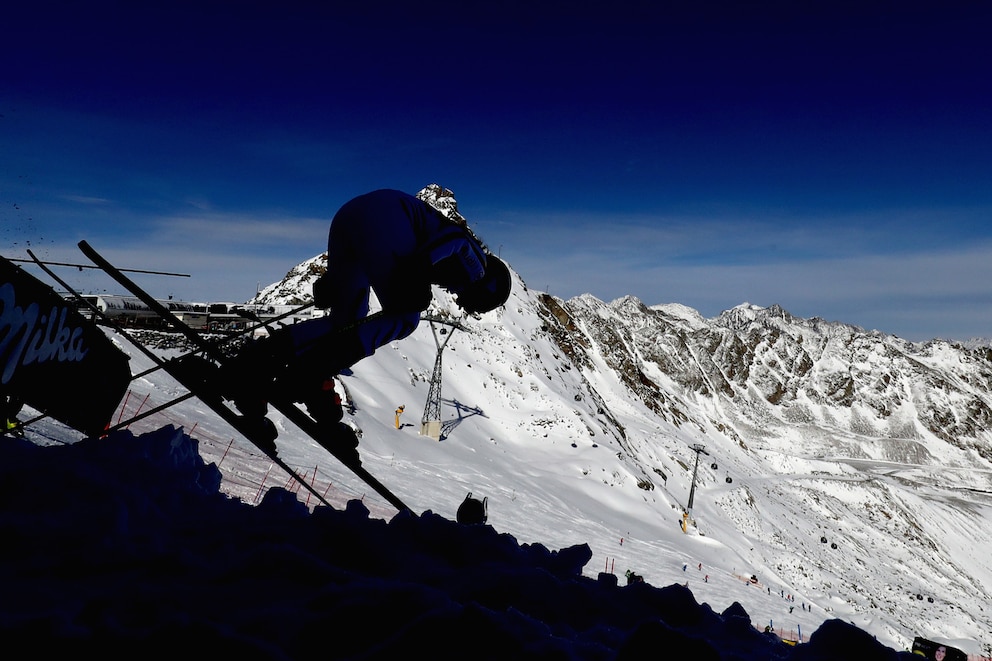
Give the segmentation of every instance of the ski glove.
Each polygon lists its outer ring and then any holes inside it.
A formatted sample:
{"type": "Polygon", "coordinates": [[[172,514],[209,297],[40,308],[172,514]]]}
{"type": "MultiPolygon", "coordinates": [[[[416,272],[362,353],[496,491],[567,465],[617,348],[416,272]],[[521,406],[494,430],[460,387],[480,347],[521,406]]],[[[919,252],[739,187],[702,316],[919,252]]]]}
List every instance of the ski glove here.
{"type": "Polygon", "coordinates": [[[331,279],[326,272],[313,283],[312,292],[315,307],[321,309],[326,309],[330,308],[332,304],[333,286],[331,279]]]}

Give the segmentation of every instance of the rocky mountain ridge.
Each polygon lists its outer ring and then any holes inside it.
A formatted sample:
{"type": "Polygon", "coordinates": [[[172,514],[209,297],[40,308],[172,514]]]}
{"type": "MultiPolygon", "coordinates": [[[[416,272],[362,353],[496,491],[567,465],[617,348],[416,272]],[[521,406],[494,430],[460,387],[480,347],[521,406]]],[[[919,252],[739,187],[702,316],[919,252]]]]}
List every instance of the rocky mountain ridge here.
{"type": "MultiPolygon", "coordinates": [[[[588,294],[565,300],[537,293],[545,331],[577,367],[591,370],[590,349],[607,358],[607,364],[652,411],[672,422],[687,422],[690,410],[704,402],[721,403],[737,422],[770,433],[778,427],[808,427],[819,435],[824,431],[910,443],[933,437],[992,462],[992,347],[939,340],[917,343],[840,322],[795,317],[777,304],[765,307],[744,303],[708,320],[691,308],[675,304],[649,306],[630,296],[606,303],[588,294]]],[[[266,287],[249,303],[299,305],[311,301],[312,282],[327,270],[324,252],[292,268],[282,280],[266,287]]],[[[433,183],[416,194],[456,222],[466,222],[451,191],[433,183]]]]}
{"type": "Polygon", "coordinates": [[[630,296],[607,304],[588,295],[565,301],[545,300],[548,308],[567,320],[561,327],[582,332],[583,342],[560,338],[561,345],[572,347],[590,343],[609,359],[609,365],[653,408],[674,418],[689,406],[661,406],[662,400],[721,400],[742,420],[762,426],[809,426],[875,438],[911,441],[934,437],[992,461],[990,434],[992,427],[992,353],[987,349],[973,349],[939,340],[919,344],[842,323],[795,317],[779,306],[760,307],[744,303],[708,321],[681,309],[677,315],[665,306],[648,307],[630,296]]]}
{"type": "MultiPolygon", "coordinates": [[[[797,317],[776,304],[766,307],[745,303],[709,319],[683,304],[646,305],[630,295],[607,303],[587,294],[565,300],[529,289],[516,274],[517,286],[506,309],[468,338],[455,340],[453,352],[463,345],[467,362],[446,378],[455,386],[499,365],[518,382],[499,383],[486,410],[512,412],[518,402],[536,397],[546,414],[516,423],[493,419],[503,436],[613,448],[601,466],[583,466],[583,475],[600,475],[610,489],[635,484],[658,512],[684,507],[693,465],[686,439],[697,440],[719,459],[698,476],[707,498],[696,506],[704,520],[726,519],[739,534],[721,541],[750,563],[826,605],[838,599],[867,618],[882,616],[878,628],[898,640],[909,632],[953,634],[976,640],[987,615],[980,606],[992,602],[992,565],[981,550],[992,537],[987,515],[992,499],[992,349],[940,340],[918,343],[839,322],[797,317]],[[904,600],[925,597],[926,614],[907,611],[904,600]],[[773,550],[755,558],[756,538],[773,550]]],[[[320,254],[261,292],[267,303],[308,301],[312,279],[324,271],[320,254]]],[[[413,336],[396,347],[403,357],[434,349],[428,335],[423,345],[413,336]]],[[[429,313],[452,314],[453,302],[438,289],[429,313]]],[[[414,385],[428,380],[432,357],[424,356],[424,367],[409,371],[414,385]]],[[[407,360],[384,350],[369,360],[407,360]]]]}

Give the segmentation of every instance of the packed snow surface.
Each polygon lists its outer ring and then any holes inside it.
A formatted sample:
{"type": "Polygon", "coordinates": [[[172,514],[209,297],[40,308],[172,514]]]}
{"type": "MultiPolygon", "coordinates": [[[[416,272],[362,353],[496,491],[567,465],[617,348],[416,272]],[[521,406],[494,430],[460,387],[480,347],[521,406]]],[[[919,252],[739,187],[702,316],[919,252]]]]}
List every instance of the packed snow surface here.
{"type": "MultiPolygon", "coordinates": [[[[2,439],[4,596],[0,625],[9,642],[23,642],[37,652],[74,653],[92,648],[117,657],[152,648],[173,656],[198,649],[239,657],[296,658],[312,650],[331,658],[394,658],[416,649],[457,658],[625,658],[659,651],[728,659],[893,659],[919,635],[978,654],[986,651],[992,586],[990,475],[979,447],[954,446],[926,434],[869,434],[876,418],[858,405],[835,409],[797,397],[785,421],[763,396],[731,402],[697,392],[646,362],[625,376],[617,358],[631,337],[617,332],[613,347],[582,346],[584,359],[566,355],[568,338],[553,342],[539,296],[518,281],[506,307],[479,317],[463,318],[442,291],[429,313],[447,323],[424,321],[413,336],[386,346],[337,380],[347,404],[346,420],[360,432],[362,463],[412,509],[401,514],[276,413],[279,453],[333,505],[319,504],[194,397],[103,439],[85,439],[47,419],[28,428],[26,440],[2,439]],[[440,439],[421,434],[421,419],[442,342],[442,418],[440,439]],[[487,525],[456,524],[455,511],[469,492],[488,501],[487,525]],[[667,393],[651,405],[630,386],[651,382],[667,393]],[[691,525],[680,525],[696,475],[691,525]],[[627,586],[627,571],[645,579],[627,586]]],[[[810,372],[828,381],[834,371],[869,373],[890,358],[892,345],[870,338],[854,365],[828,345],[810,372]]],[[[120,420],[186,392],[162,371],[136,378],[120,412],[120,420]]],[[[636,300],[603,304],[588,297],[572,303],[589,314],[569,320],[589,333],[622,328],[636,300]]],[[[891,429],[911,429],[919,416],[908,403],[946,398],[940,405],[956,406],[946,384],[913,383],[887,419],[891,429]]],[[[935,344],[915,364],[939,365],[962,383],[975,381],[960,353],[935,344]]],[[[714,325],[686,307],[671,305],[651,309],[691,335],[714,325]]],[[[746,304],[720,320],[724,328],[745,327],[762,311],[746,304]]],[[[153,363],[114,334],[137,375],[153,363]]],[[[785,360],[761,344],[769,374],[785,360]]],[[[183,349],[158,347],[167,358],[183,349]]],[[[809,345],[820,337],[804,327],[809,345]]]]}

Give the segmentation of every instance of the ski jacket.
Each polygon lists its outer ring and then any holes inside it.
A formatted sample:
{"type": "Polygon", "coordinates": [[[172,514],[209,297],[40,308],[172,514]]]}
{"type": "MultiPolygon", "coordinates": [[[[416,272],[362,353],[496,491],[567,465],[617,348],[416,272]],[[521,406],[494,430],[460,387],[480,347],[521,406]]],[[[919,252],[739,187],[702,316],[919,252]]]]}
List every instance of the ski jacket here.
{"type": "Polygon", "coordinates": [[[344,204],[332,219],[328,234],[327,271],[315,288],[321,292],[317,306],[331,309],[323,322],[294,325],[293,332],[297,347],[330,330],[338,329],[368,317],[370,292],[374,291],[382,310],[376,319],[363,324],[357,331],[365,355],[371,355],[377,347],[409,335],[419,324],[420,313],[429,306],[432,296],[432,282],[456,294],[485,275],[486,250],[466,226],[448,219],[428,204],[412,195],[397,190],[381,189],[357,197],[344,204]]]}
{"type": "Polygon", "coordinates": [[[397,190],[382,189],[357,197],[342,206],[332,221],[328,239],[329,267],[335,269],[335,259],[342,257],[342,249],[350,252],[353,258],[349,267],[363,269],[371,275],[373,287],[391,284],[388,277],[375,277],[380,274],[402,272],[404,276],[417,275],[420,284],[436,280],[430,268],[445,262],[444,273],[437,274],[449,281],[436,283],[457,290],[483,277],[486,260],[484,249],[467,228],[448,219],[428,204],[413,196],[397,190]]]}

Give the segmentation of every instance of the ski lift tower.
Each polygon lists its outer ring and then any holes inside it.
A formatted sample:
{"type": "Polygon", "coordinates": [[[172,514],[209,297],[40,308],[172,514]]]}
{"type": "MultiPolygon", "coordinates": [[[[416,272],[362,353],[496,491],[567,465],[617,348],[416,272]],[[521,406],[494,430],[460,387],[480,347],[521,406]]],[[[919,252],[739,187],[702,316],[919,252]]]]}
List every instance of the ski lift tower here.
{"type": "Polygon", "coordinates": [[[446,319],[434,316],[426,316],[421,318],[430,323],[437,349],[437,353],[427,399],[422,420],[421,435],[430,437],[436,440],[440,440],[441,424],[441,402],[442,358],[443,350],[452,335],[447,328],[454,330],[458,329],[468,331],[459,321],[446,319]],[[443,341],[439,339],[439,335],[446,336],[443,341]]]}
{"type": "Polygon", "coordinates": [[[700,454],[710,455],[705,450],[705,446],[697,443],[692,446],[692,450],[696,452],[696,457],[687,507],[683,517],[683,521],[682,525],[684,532],[687,532],[688,524],[693,523],[692,512],[698,467],[699,459],[700,454]]]}

